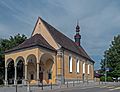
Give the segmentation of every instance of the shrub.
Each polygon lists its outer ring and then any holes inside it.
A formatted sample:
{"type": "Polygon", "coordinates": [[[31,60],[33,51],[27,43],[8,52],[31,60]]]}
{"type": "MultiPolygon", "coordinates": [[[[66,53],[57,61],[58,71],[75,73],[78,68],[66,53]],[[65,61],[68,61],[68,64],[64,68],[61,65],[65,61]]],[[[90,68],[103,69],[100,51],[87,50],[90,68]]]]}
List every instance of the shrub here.
{"type": "MultiPolygon", "coordinates": [[[[111,82],[113,81],[112,77],[108,76],[106,79],[106,81],[111,82]]],[[[100,77],[100,81],[105,81],[105,76],[101,76],[103,77],[100,77]]]]}

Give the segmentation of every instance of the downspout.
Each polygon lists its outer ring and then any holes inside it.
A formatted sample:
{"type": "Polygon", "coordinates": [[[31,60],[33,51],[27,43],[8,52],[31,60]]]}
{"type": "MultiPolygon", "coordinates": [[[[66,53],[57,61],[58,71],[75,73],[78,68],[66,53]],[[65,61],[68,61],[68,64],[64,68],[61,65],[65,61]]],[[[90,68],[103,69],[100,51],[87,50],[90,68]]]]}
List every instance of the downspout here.
{"type": "Polygon", "coordinates": [[[65,74],[64,63],[65,65],[64,60],[64,49],[63,51],[63,55],[62,59],[63,63],[62,70],[63,68],[62,72],[63,70],[62,74],[63,72],[62,77],[63,75],[63,80],[62,84],[65,84],[65,74]]]}
{"type": "Polygon", "coordinates": [[[55,60],[56,72],[56,81],[55,79],[56,83],[58,78],[57,71],[58,71],[57,68],[57,53],[55,56],[55,60]]]}

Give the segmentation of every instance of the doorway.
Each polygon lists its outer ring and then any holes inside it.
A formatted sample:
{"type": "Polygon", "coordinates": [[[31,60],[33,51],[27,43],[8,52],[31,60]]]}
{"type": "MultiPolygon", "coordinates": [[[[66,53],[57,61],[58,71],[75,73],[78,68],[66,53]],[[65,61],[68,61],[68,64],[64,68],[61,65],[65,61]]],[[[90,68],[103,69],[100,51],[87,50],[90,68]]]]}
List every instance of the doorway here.
{"type": "Polygon", "coordinates": [[[39,75],[40,79],[41,84],[43,80],[43,72],[38,73],[41,75],[39,75]]]}
{"type": "Polygon", "coordinates": [[[32,74],[31,73],[31,78],[29,79],[33,80],[34,79],[34,75],[32,74]]]}

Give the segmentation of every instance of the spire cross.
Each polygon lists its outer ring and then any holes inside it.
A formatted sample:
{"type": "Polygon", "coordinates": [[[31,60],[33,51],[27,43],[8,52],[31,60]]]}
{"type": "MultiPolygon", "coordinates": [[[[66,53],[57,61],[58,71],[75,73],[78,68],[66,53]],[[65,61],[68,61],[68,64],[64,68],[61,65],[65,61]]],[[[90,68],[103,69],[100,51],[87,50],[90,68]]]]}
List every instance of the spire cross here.
{"type": "Polygon", "coordinates": [[[79,25],[79,20],[77,18],[77,25],[79,25]]]}

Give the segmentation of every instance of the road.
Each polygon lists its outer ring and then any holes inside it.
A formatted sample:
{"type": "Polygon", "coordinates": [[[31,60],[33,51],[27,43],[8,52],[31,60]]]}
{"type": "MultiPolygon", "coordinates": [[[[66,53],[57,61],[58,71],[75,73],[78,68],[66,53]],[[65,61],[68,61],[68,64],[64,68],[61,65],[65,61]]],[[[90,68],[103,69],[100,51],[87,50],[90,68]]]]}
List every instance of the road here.
{"type": "Polygon", "coordinates": [[[79,88],[75,88],[63,89],[57,90],[45,91],[48,92],[120,92],[120,87],[118,86],[97,86],[95,87],[89,87],[79,88]]]}
{"type": "Polygon", "coordinates": [[[91,88],[81,89],[75,89],[69,90],[59,91],[55,91],[58,92],[120,92],[120,89],[113,89],[105,88],[93,87],[95,88],[91,88]]]}

